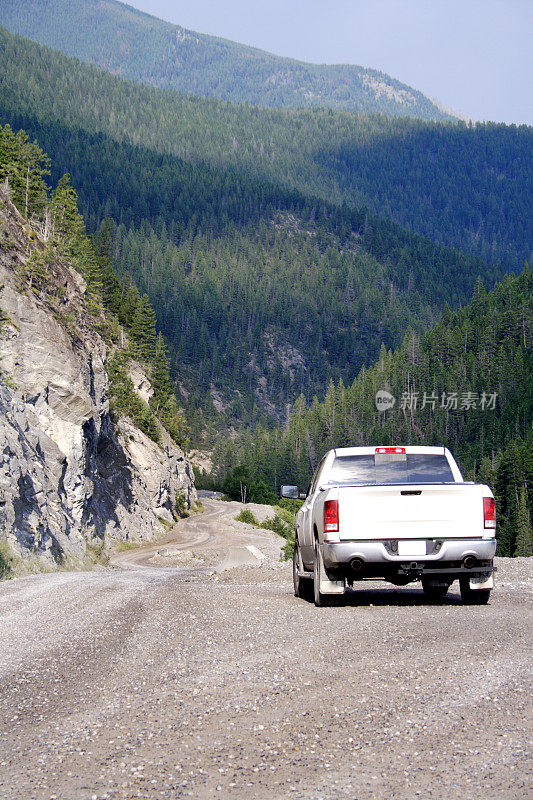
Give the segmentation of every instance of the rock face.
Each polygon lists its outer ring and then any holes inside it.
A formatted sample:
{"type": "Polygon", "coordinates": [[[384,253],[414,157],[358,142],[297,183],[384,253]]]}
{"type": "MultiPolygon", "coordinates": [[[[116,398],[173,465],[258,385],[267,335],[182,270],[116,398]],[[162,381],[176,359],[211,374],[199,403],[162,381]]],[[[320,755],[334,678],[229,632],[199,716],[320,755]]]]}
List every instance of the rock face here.
{"type": "MultiPolygon", "coordinates": [[[[106,544],[111,539],[139,541],[150,538],[162,528],[161,520],[173,522],[177,492],[183,492],[189,505],[196,500],[192,470],[183,453],[163,430],[161,448],[124,418],[115,425],[110,416],[106,344],[87,322],[83,278],[72,268],[60,262],[53,265],[49,298],[23,288],[19,272],[26,259],[29,230],[13,205],[0,195],[0,308],[8,318],[0,327],[0,535],[23,560],[31,554],[51,565],[84,559],[87,543],[106,544]]],[[[152,387],[139,366],[135,365],[135,381],[148,397],[152,387]]]]}

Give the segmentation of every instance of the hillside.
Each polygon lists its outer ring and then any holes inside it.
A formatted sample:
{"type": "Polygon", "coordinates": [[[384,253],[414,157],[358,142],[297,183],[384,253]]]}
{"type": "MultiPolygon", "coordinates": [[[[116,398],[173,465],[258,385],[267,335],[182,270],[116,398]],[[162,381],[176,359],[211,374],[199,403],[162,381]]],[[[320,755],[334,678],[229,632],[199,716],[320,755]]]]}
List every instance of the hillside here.
{"type": "Polygon", "coordinates": [[[430,120],[441,120],[449,117],[420,92],[378,71],[350,65],[315,65],[284,58],[244,45],[191,31],[156,18],[114,0],[79,0],[75,3],[63,0],[4,0],[0,5],[0,24],[12,31],[117,75],[159,88],[176,89],[184,93],[267,107],[283,107],[318,106],[355,112],[380,113],[390,116],[407,116],[430,120]]]}
{"type": "Polygon", "coordinates": [[[164,345],[156,335],[152,308],[131,285],[122,295],[106,261],[86,235],[76,204],[76,196],[65,177],[49,195],[42,180],[49,164],[38,147],[29,143],[25,136],[0,127],[0,453],[0,574],[103,561],[113,545],[150,539],[166,530],[196,499],[191,467],[178,443],[183,440],[183,430],[175,397],[170,384],[164,345]]]}
{"type": "Polygon", "coordinates": [[[351,386],[330,383],[324,399],[307,404],[301,396],[291,410],[289,425],[271,432],[259,429],[236,442],[229,439],[217,446],[213,457],[218,481],[222,483],[229,474],[244,465],[251,482],[266,481],[273,489],[279,482],[295,482],[304,488],[323,453],[332,447],[373,444],[446,444],[458,460],[466,479],[474,479],[492,486],[497,497],[500,555],[533,555],[533,537],[530,524],[533,517],[533,439],[531,427],[533,416],[533,276],[528,266],[519,276],[508,277],[488,293],[478,281],[471,303],[455,314],[447,308],[440,323],[422,336],[407,332],[401,347],[392,352],[383,347],[378,361],[369,369],[363,369],[351,386]],[[396,399],[391,409],[378,411],[375,397],[384,390],[396,399]]]}
{"type": "Polygon", "coordinates": [[[68,170],[80,193],[82,206],[107,254],[121,279],[129,278],[150,297],[160,325],[171,347],[174,375],[180,382],[195,440],[235,424],[284,419],[286,404],[303,391],[308,398],[323,391],[331,377],[351,382],[360,368],[377,357],[381,341],[391,348],[399,344],[407,324],[420,332],[436,321],[446,300],[456,306],[469,300],[478,273],[490,284],[502,273],[478,259],[438,246],[367,213],[338,207],[243,176],[115,142],[104,137],[69,131],[60,125],[28,125],[28,133],[54,155],[53,181],[68,170]],[[114,220],[100,225],[105,216],[114,220]]]}
{"type": "MultiPolygon", "coordinates": [[[[262,175],[246,156],[242,163],[224,159],[216,141],[234,113],[252,116],[232,118],[246,131],[248,122],[261,125],[263,115],[272,120],[277,112],[239,109],[214,101],[194,100],[121,81],[6,33],[5,73],[0,89],[0,115],[17,129],[22,127],[53,157],[52,181],[69,171],[90,230],[96,234],[106,218],[107,254],[121,279],[131,278],[149,296],[171,348],[173,374],[181,389],[195,441],[212,439],[221,428],[284,419],[287,405],[302,391],[308,399],[324,391],[330,378],[350,383],[363,365],[376,359],[382,341],[388,349],[399,345],[407,325],[420,332],[436,322],[446,301],[454,308],[469,300],[478,274],[489,286],[504,274],[505,267],[437,245],[361,208],[336,204],[287,185],[272,165],[262,175]],[[173,149],[188,151],[188,159],[167,151],[173,149]],[[157,138],[166,130],[169,140],[157,138]]],[[[379,126],[388,123],[382,118],[360,122],[357,136],[378,136],[379,126]]],[[[527,202],[512,189],[512,208],[527,202]]],[[[517,224],[527,224],[523,215],[516,215],[517,224]]],[[[506,235],[512,237],[516,231],[507,225],[506,235]]],[[[508,157],[521,149],[509,146],[508,157]]],[[[443,134],[452,128],[436,127],[443,134]]]]}
{"type": "MultiPolygon", "coordinates": [[[[162,91],[122,80],[0,29],[0,118],[14,127],[62,125],[75,137],[81,131],[98,137],[101,133],[119,143],[138,145],[163,155],[174,155],[193,165],[199,162],[226,171],[339,203],[366,208],[440,244],[472,252],[493,263],[502,262],[507,269],[521,269],[532,250],[533,233],[529,206],[533,181],[533,131],[525,126],[444,124],[320,110],[270,110],[190,97],[171,91],[162,91]]],[[[113,201],[113,191],[106,193],[113,201]]]]}

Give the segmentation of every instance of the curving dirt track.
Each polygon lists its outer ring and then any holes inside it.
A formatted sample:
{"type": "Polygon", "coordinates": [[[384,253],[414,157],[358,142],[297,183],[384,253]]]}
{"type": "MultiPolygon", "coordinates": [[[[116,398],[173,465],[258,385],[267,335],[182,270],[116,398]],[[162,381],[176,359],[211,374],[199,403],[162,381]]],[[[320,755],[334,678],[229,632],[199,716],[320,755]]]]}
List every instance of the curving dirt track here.
{"type": "Polygon", "coordinates": [[[0,795],[11,800],[109,800],[194,798],[364,800],[429,798],[445,800],[528,798],[533,790],[528,742],[531,738],[532,559],[499,560],[498,586],[488,607],[462,606],[454,586],[444,602],[429,604],[418,588],[398,591],[379,584],[365,584],[340,607],[319,609],[292,596],[289,566],[278,564],[279,543],[273,535],[233,522],[240,505],[206,500],[206,513],[186,521],[157,545],[117,554],[110,569],[87,573],[63,573],[29,577],[0,584],[0,795]],[[263,564],[217,572],[214,568],[234,544],[253,544],[267,556],[263,564]]]}

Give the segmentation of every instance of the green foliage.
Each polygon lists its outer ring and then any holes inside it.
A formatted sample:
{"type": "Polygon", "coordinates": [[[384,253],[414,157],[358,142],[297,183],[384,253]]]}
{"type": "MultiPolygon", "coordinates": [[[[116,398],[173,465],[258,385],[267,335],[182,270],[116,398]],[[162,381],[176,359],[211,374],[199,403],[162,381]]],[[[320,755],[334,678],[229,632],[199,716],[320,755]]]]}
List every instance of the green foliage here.
{"type": "Polygon", "coordinates": [[[155,356],[156,327],[155,314],[147,295],[143,294],[139,298],[133,313],[132,317],[129,321],[128,328],[133,341],[135,357],[145,360],[150,360],[155,356]]]}
{"type": "Polygon", "coordinates": [[[76,337],[77,327],[77,318],[74,312],[69,313],[65,312],[54,312],[53,315],[56,320],[63,326],[72,338],[76,337]]]}
{"type": "Polygon", "coordinates": [[[245,467],[237,466],[232,473],[227,475],[222,485],[222,489],[225,495],[231,499],[243,502],[250,502],[250,486],[251,482],[249,472],[245,467]]]}
{"type": "Polygon", "coordinates": [[[33,214],[40,215],[47,201],[46,185],[44,181],[44,176],[50,174],[50,160],[42,151],[36,142],[31,143],[25,131],[20,130],[15,134],[7,124],[3,129],[0,125],[0,182],[8,180],[11,198],[22,214],[27,218],[33,214]]]}
{"type": "Polygon", "coordinates": [[[51,214],[51,245],[74,262],[88,281],[88,305],[96,318],[103,307],[117,318],[134,353],[147,367],[157,387],[149,409],[135,395],[124,363],[115,365],[115,402],[151,430],[158,413],[178,438],[183,435],[177,402],[170,388],[170,375],[177,365],[187,374],[194,437],[217,424],[211,396],[215,387],[226,406],[217,425],[239,420],[261,425],[243,439],[216,442],[217,479],[239,499],[270,501],[281,479],[305,486],[322,452],[333,444],[445,442],[459,456],[464,473],[490,480],[496,491],[500,529],[500,552],[508,555],[527,546],[526,511],[531,519],[529,422],[531,418],[531,273],[505,280],[493,293],[484,290],[504,273],[497,259],[515,267],[530,250],[531,130],[524,126],[432,124],[313,110],[268,111],[160,92],[119,80],[0,31],[0,116],[16,128],[26,124],[28,133],[0,129],[0,180],[7,176],[14,200],[24,213],[43,219],[47,204],[51,214]],[[386,387],[399,399],[403,393],[497,392],[495,411],[418,407],[376,412],[373,397],[386,387]],[[444,248],[374,216],[373,210],[437,241],[469,249],[491,263],[444,248]],[[269,431],[260,386],[280,422],[288,399],[296,397],[287,426],[269,431]],[[54,181],[60,180],[49,201],[44,180],[48,163],[31,136],[54,155],[54,181]],[[76,194],[63,172],[72,172],[93,241],[86,236],[76,194]],[[170,357],[156,335],[153,311],[170,344],[170,357]],[[448,300],[440,324],[425,334],[448,300]],[[456,311],[473,294],[472,304],[456,311]]]}
{"type": "Polygon", "coordinates": [[[287,541],[282,550],[281,555],[281,560],[291,560],[293,556],[295,534],[296,514],[304,502],[301,500],[281,499],[278,503],[278,514],[286,524],[287,527],[285,533],[283,534],[287,541]]]}
{"type": "Polygon", "coordinates": [[[418,335],[434,323],[447,299],[454,310],[469,300],[478,274],[488,287],[505,272],[498,259],[512,266],[530,251],[529,202],[531,131],[524,127],[450,125],[342,114],[322,110],[270,111],[196,99],[126,83],[0,31],[5,81],[0,88],[0,114],[14,125],[23,124],[54,157],[54,179],[71,170],[89,228],[95,235],[104,302],[129,333],[140,358],[153,357],[154,321],[141,299],[146,294],[168,344],[173,376],[179,363],[189,397],[186,408],[193,442],[213,444],[219,430],[232,425],[269,425],[282,420],[287,404],[301,393],[309,404],[315,394],[321,396],[328,382],[351,384],[362,366],[377,359],[382,341],[388,350],[399,346],[407,325],[418,335]],[[370,208],[440,242],[467,248],[490,260],[491,265],[423,238],[376,217],[370,208]],[[222,399],[224,411],[216,411],[210,396],[212,386],[222,399]]]}
{"type": "Polygon", "coordinates": [[[287,107],[317,105],[356,111],[417,116],[427,119],[444,119],[447,115],[419,92],[377,71],[349,65],[333,66],[309,64],[278,56],[222,39],[190,31],[147,15],[126,5],[60,0],[27,0],[22,4],[16,0],[3,0],[0,10],[0,23],[11,30],[119,75],[153,86],[176,89],[189,94],[218,97],[237,103],[250,103],[254,105],[287,107]],[[407,92],[409,102],[400,100],[407,92]]]}
{"type": "Polygon", "coordinates": [[[516,517],[516,544],[514,552],[515,556],[529,557],[533,556],[533,530],[531,524],[530,514],[527,504],[525,487],[523,486],[521,490],[516,517]]]}
{"type": "Polygon", "coordinates": [[[177,515],[181,518],[185,518],[189,516],[188,504],[187,497],[184,490],[180,489],[176,491],[175,503],[174,508],[177,515]]]}
{"type": "MultiPolygon", "coordinates": [[[[131,342],[131,353],[148,367],[147,371],[154,383],[153,411],[138,398],[127,374],[127,363],[130,356],[123,353],[112,359],[110,367],[114,412],[128,414],[153,441],[160,442],[161,436],[156,414],[177,444],[186,444],[188,429],[170,380],[170,366],[166,346],[161,334],[157,335],[154,311],[146,294],[142,294],[126,279],[119,283],[110,264],[113,224],[105,220],[96,239],[86,236],[84,220],[78,209],[78,197],[67,174],[63,175],[49,197],[43,179],[49,160],[36,145],[30,145],[25,131],[15,134],[8,125],[0,128],[0,178],[9,177],[14,200],[30,209],[46,240],[46,247],[34,246],[27,261],[20,268],[21,289],[28,287],[39,295],[48,285],[55,262],[59,259],[66,260],[84,276],[87,287],[85,295],[86,305],[95,326],[104,334],[118,334],[115,314],[127,331],[131,342]],[[17,181],[24,168],[31,177],[23,187],[17,181]],[[27,166],[28,152],[34,160],[31,172],[27,166]]],[[[67,329],[73,337],[76,333],[76,319],[74,314],[54,309],[54,315],[67,329]]],[[[0,325],[6,320],[0,311],[0,325]]]]}
{"type": "Polygon", "coordinates": [[[0,250],[8,250],[15,247],[15,242],[6,230],[5,230],[0,225],[0,250]]]}
{"type": "Polygon", "coordinates": [[[290,527],[286,524],[279,514],[277,514],[272,518],[270,518],[262,522],[259,526],[264,529],[270,530],[279,535],[285,538],[287,538],[291,535],[292,531],[290,527]]]}
{"type": "Polygon", "coordinates": [[[106,549],[106,540],[95,537],[86,542],[86,559],[91,564],[99,564],[105,566],[109,565],[110,556],[106,549]]]}
{"type": "Polygon", "coordinates": [[[530,431],[525,439],[517,438],[510,439],[503,450],[496,453],[494,459],[493,481],[491,485],[494,491],[496,500],[498,535],[498,553],[505,556],[520,555],[533,555],[531,523],[533,512],[533,493],[531,488],[533,484],[533,436],[530,431]]]}
{"type": "Polygon", "coordinates": [[[112,412],[117,418],[121,415],[129,417],[139,429],[143,431],[147,436],[157,443],[161,443],[161,434],[157,418],[146,403],[136,394],[133,383],[128,373],[129,357],[124,351],[117,351],[108,362],[108,372],[111,402],[110,407],[112,412]]]}
{"type": "Polygon", "coordinates": [[[349,386],[331,383],[322,402],[315,398],[310,405],[301,397],[293,406],[289,424],[283,429],[267,430],[261,427],[237,440],[220,441],[215,448],[212,462],[219,467],[215,478],[223,482],[225,475],[233,476],[236,463],[249,484],[262,479],[273,488],[281,481],[306,486],[322,454],[331,447],[376,444],[446,444],[458,459],[464,473],[492,486],[497,500],[499,553],[509,556],[528,549],[527,516],[533,513],[533,443],[529,426],[533,417],[532,352],[533,326],[533,277],[528,266],[519,276],[507,278],[490,292],[480,291],[479,283],[471,304],[456,313],[446,310],[440,323],[421,337],[409,331],[395,353],[383,348],[378,362],[370,369],[363,368],[355,381],[349,386]],[[379,412],[374,401],[379,389],[385,389],[398,399],[393,409],[379,412]],[[457,408],[442,408],[442,393],[458,393],[457,408]],[[464,396],[477,398],[475,409],[461,402],[464,396]],[[494,408],[483,401],[496,393],[494,408]],[[402,405],[402,395],[417,400],[402,405]]]}
{"type": "Polygon", "coordinates": [[[280,561],[285,561],[292,560],[294,551],[295,535],[294,530],[290,537],[288,537],[286,543],[283,548],[280,557],[280,561]]]}
{"type": "Polygon", "coordinates": [[[253,513],[248,509],[244,508],[235,518],[235,520],[246,523],[252,525],[257,526],[259,525],[258,521],[253,513]]]}
{"type": "Polygon", "coordinates": [[[276,503],[280,510],[279,513],[288,523],[294,523],[296,515],[303,504],[304,500],[296,499],[282,498],[276,503]]]}
{"type": "MultiPolygon", "coordinates": [[[[10,320],[9,315],[5,311],[0,305],[0,331],[1,333],[2,329],[10,320]]],[[[0,293],[1,293],[5,285],[1,284],[0,285],[0,293]]]]}
{"type": "Polygon", "coordinates": [[[120,552],[129,551],[138,547],[140,545],[134,542],[128,541],[118,541],[115,546],[115,552],[120,552]]]}
{"type": "Polygon", "coordinates": [[[7,541],[3,540],[0,543],[0,579],[11,578],[13,576],[15,559],[7,541]]]}
{"type": "Polygon", "coordinates": [[[154,392],[154,404],[156,412],[163,407],[168,397],[173,395],[173,386],[170,377],[170,365],[167,347],[163,337],[161,333],[158,333],[154,346],[154,355],[151,366],[150,379],[151,385],[154,392]]]}
{"type": "Polygon", "coordinates": [[[33,249],[29,258],[24,267],[25,278],[28,282],[29,288],[35,293],[39,293],[46,287],[49,277],[49,273],[55,259],[55,255],[51,247],[48,247],[43,251],[38,248],[33,249]]]}
{"type": "Polygon", "coordinates": [[[85,226],[83,218],[78,209],[78,196],[70,182],[70,175],[67,173],[62,176],[52,194],[50,207],[52,215],[55,236],[60,242],[63,253],[68,256],[76,255],[77,247],[85,234],[85,226]]]}
{"type": "MultiPolygon", "coordinates": [[[[183,412],[179,405],[174,393],[168,395],[164,403],[160,404],[158,408],[157,415],[161,422],[176,444],[183,448],[187,449],[189,441],[188,436],[189,428],[183,412]]],[[[152,407],[153,398],[149,403],[152,407]]]]}
{"type": "Polygon", "coordinates": [[[272,531],[290,541],[293,536],[295,523],[296,509],[292,509],[279,507],[277,512],[274,517],[267,519],[260,524],[254,514],[247,508],[244,509],[234,518],[238,521],[253,525],[260,528],[272,531]]]}
{"type": "Polygon", "coordinates": [[[262,479],[251,479],[247,468],[242,466],[237,466],[232,473],[227,475],[222,485],[222,491],[230,498],[244,503],[249,502],[271,505],[277,503],[277,498],[275,494],[262,479]]]}
{"type": "Polygon", "coordinates": [[[289,540],[292,534],[292,528],[290,523],[288,524],[278,512],[273,518],[268,518],[261,523],[259,523],[255,516],[250,510],[245,508],[234,518],[238,521],[253,525],[262,529],[269,530],[286,539],[289,540]]]}

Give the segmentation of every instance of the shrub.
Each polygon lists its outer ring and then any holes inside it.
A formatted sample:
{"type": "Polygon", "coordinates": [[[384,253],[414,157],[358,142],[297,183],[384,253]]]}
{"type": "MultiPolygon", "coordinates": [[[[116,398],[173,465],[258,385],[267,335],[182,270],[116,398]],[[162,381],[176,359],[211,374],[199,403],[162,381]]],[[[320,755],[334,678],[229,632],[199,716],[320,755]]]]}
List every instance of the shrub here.
{"type": "Polygon", "coordinates": [[[181,518],[185,518],[189,516],[187,497],[183,489],[179,489],[176,493],[175,506],[174,506],[176,514],[181,518]]]}
{"type": "Polygon", "coordinates": [[[273,518],[268,519],[261,523],[259,527],[265,529],[270,530],[279,535],[285,538],[289,538],[292,532],[291,527],[287,524],[284,521],[277,513],[273,518]]]}
{"type": "Polygon", "coordinates": [[[12,576],[13,572],[14,557],[8,544],[7,541],[0,541],[0,578],[7,578],[12,576]]]}
{"type": "Polygon", "coordinates": [[[303,504],[304,500],[298,499],[294,499],[282,498],[278,500],[276,505],[280,508],[290,512],[295,516],[297,512],[303,504]]]}
{"type": "Polygon", "coordinates": [[[280,557],[281,561],[291,560],[293,556],[294,548],[295,537],[293,532],[286,542],[281,552],[280,557]]]}
{"type": "Polygon", "coordinates": [[[253,513],[248,509],[244,509],[235,517],[236,521],[244,522],[245,523],[256,526],[259,524],[253,513]]]}

